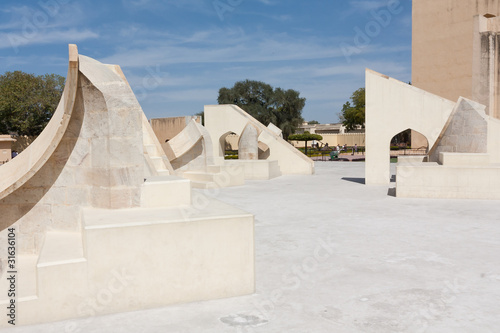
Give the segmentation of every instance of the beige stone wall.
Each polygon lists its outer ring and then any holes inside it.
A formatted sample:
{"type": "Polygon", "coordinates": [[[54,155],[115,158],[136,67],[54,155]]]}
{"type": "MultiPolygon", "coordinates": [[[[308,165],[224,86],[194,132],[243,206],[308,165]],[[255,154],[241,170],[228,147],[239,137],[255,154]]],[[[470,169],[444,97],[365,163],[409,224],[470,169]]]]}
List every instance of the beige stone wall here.
{"type": "Polygon", "coordinates": [[[474,16],[489,14],[500,16],[500,0],[413,0],[412,83],[417,87],[456,102],[460,96],[472,99],[473,42],[474,30],[474,16]]]}
{"type": "Polygon", "coordinates": [[[228,148],[230,150],[238,150],[238,144],[240,136],[235,134],[230,134],[226,136],[226,148],[228,148]]]}
{"type": "Polygon", "coordinates": [[[184,116],[182,117],[159,118],[151,119],[150,121],[152,128],[161,144],[173,138],[179,134],[187,125],[194,118],[196,122],[201,123],[201,116],[184,116]]]}
{"type": "Polygon", "coordinates": [[[428,148],[428,143],[427,138],[423,135],[417,132],[418,131],[411,130],[411,148],[416,149],[421,148],[423,147],[428,148]]]}

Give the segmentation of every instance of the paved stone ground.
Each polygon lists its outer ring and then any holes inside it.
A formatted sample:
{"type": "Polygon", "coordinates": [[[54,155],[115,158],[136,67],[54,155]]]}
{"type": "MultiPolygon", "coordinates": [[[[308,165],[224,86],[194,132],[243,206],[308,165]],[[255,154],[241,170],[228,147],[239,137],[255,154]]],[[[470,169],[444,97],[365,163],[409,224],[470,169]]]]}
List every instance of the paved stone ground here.
{"type": "Polygon", "coordinates": [[[254,332],[375,332],[379,333],[404,332],[500,332],[500,209],[498,201],[399,199],[387,195],[387,187],[368,187],[363,185],[364,163],[317,162],[315,176],[285,176],[269,181],[253,181],[242,187],[222,189],[215,197],[256,214],[256,293],[250,296],[180,305],[150,310],[8,330],[4,332],[254,332]]]}

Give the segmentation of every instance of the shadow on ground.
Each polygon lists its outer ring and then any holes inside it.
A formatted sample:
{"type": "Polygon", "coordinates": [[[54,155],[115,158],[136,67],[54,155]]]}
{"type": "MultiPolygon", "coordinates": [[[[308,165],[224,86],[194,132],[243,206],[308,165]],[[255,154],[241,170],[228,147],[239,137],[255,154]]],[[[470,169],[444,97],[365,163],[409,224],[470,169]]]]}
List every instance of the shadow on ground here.
{"type": "Polygon", "coordinates": [[[360,184],[365,184],[365,178],[357,178],[343,177],[342,180],[348,181],[360,184]]]}

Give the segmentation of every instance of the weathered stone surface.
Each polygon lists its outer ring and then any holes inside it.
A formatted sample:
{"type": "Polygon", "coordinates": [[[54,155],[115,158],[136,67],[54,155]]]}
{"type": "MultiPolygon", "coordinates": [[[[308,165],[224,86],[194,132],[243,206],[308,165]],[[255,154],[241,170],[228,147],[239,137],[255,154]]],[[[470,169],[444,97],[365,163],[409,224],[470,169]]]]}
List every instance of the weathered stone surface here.
{"type": "Polygon", "coordinates": [[[439,161],[439,154],[443,152],[466,153],[486,153],[488,140],[488,123],[486,114],[484,112],[484,106],[465,99],[460,99],[442,133],[434,146],[429,153],[430,161],[435,162],[439,161]]]}
{"type": "MultiPolygon", "coordinates": [[[[73,104],[62,98],[59,110],[70,107],[76,114],[74,118],[68,117],[67,127],[60,128],[52,121],[32,147],[46,148],[44,144],[52,145],[53,150],[45,149],[37,166],[27,163],[18,170],[7,168],[6,180],[0,178],[0,226],[5,229],[0,234],[0,260],[6,262],[7,226],[16,228],[18,266],[22,276],[18,282],[20,294],[16,301],[19,316],[15,324],[21,325],[62,320],[89,315],[81,306],[111,290],[110,283],[118,279],[132,281],[127,292],[114,294],[105,307],[94,308],[92,315],[138,310],[147,307],[247,294],[254,291],[253,215],[211,200],[204,206],[191,206],[190,181],[162,177],[172,169],[123,74],[118,66],[105,65],[81,55],[69,69],[79,69],[65,89],[65,95],[76,96],[73,104]],[[168,191],[172,202],[158,200],[154,206],[142,202],[146,178],[154,174],[161,184],[153,194],[157,196],[168,191]],[[183,215],[183,209],[189,207],[194,213],[190,216],[183,215]],[[52,136],[54,130],[59,130],[62,136],[52,136]],[[150,173],[146,176],[145,164],[150,173]]],[[[15,160],[25,161],[34,156],[29,154],[15,160]]],[[[0,299],[2,303],[8,302],[5,294],[0,299]]],[[[201,150],[206,150],[205,143],[201,141],[201,150]]],[[[3,320],[0,327],[9,325],[3,320]]]]}
{"type": "MultiPolygon", "coordinates": [[[[212,139],[214,160],[218,163],[223,164],[224,160],[225,140],[228,135],[232,133],[239,135],[241,141],[241,134],[249,124],[258,129],[258,139],[255,143],[255,147],[253,151],[258,159],[258,141],[260,141],[269,147],[269,153],[268,160],[277,160],[282,174],[314,174],[314,162],[286,141],[281,138],[278,134],[265,126],[236,105],[205,105],[204,111],[205,117],[205,126],[212,139]]],[[[238,149],[240,154],[241,148],[239,145],[238,149]]]]}
{"type": "Polygon", "coordinates": [[[258,160],[258,136],[259,134],[257,128],[250,124],[248,124],[243,131],[240,137],[238,145],[239,149],[238,150],[238,159],[245,160],[258,160]]]}
{"type": "MultiPolygon", "coordinates": [[[[119,208],[136,207],[140,205],[140,187],[143,182],[143,162],[141,109],[129,87],[122,78],[106,66],[83,56],[80,59],[80,71],[78,77],[69,80],[78,81],[78,84],[68,84],[64,94],[74,97],[73,111],[74,115],[70,120],[54,151],[45,163],[23,186],[0,201],[1,212],[0,217],[0,225],[4,227],[16,222],[15,226],[22,230],[20,242],[24,243],[22,251],[37,253],[39,243],[35,241],[34,235],[39,233],[43,234],[47,228],[54,230],[75,230],[79,224],[79,212],[81,207],[93,206],[103,208],[119,208]],[[75,89],[70,94],[67,89],[75,89]],[[120,187],[117,191],[112,188],[120,187]],[[26,243],[24,237],[29,239],[26,243]]],[[[6,248],[2,242],[0,250],[6,248]]]]}

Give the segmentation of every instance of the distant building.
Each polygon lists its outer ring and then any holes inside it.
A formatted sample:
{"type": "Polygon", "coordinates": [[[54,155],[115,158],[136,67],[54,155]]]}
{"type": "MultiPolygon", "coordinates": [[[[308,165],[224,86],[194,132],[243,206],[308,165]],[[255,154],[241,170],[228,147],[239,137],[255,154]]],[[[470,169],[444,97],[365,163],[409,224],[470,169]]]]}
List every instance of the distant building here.
{"type": "MultiPolygon", "coordinates": [[[[360,125],[356,130],[348,131],[342,123],[328,124],[309,124],[308,122],[304,122],[301,126],[297,127],[296,134],[301,134],[307,131],[312,134],[319,134],[324,138],[319,143],[320,147],[328,144],[328,146],[333,147],[339,145],[353,146],[356,144],[359,146],[365,146],[365,129],[360,125]]],[[[297,147],[303,147],[305,142],[292,141],[292,144],[297,147]]],[[[309,147],[313,142],[308,142],[309,147]]]]}
{"type": "Polygon", "coordinates": [[[329,124],[309,124],[308,122],[304,122],[301,126],[299,126],[296,132],[298,134],[305,133],[303,132],[308,131],[309,133],[322,135],[323,134],[338,134],[359,133],[364,133],[364,128],[358,125],[358,128],[354,130],[348,131],[345,126],[341,123],[329,124]]]}
{"type": "Polygon", "coordinates": [[[0,135],[0,164],[3,164],[11,160],[12,153],[11,146],[16,140],[10,137],[12,136],[8,135],[0,135]]]}

